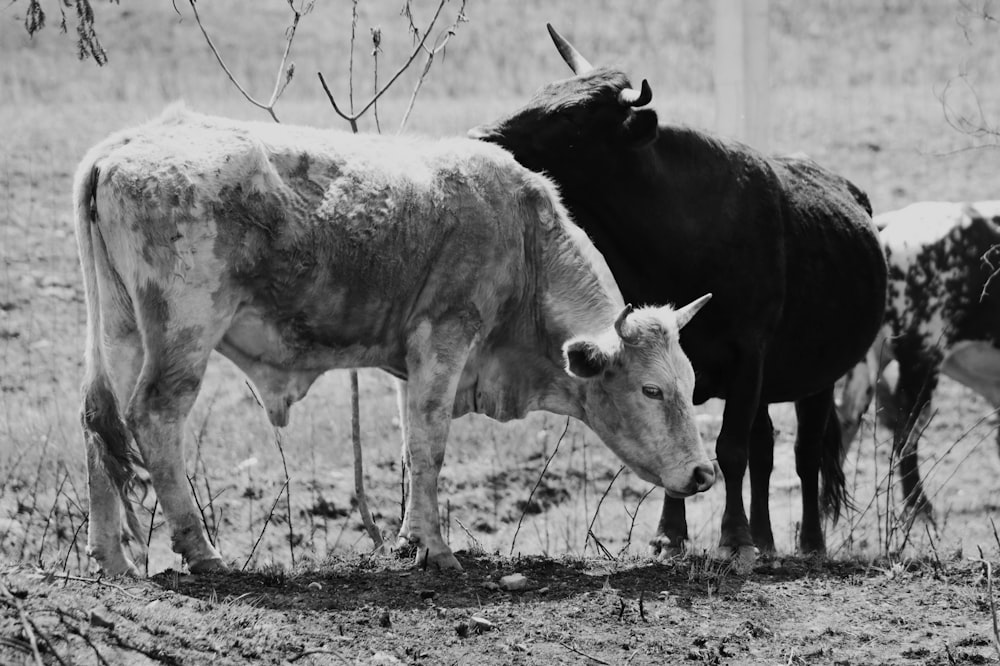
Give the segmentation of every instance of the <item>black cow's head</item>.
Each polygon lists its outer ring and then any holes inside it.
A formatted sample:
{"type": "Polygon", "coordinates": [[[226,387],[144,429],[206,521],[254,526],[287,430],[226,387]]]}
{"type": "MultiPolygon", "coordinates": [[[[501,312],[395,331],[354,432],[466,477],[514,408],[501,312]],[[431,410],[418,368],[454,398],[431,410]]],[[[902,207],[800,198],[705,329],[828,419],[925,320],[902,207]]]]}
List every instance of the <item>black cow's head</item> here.
{"type": "Polygon", "coordinates": [[[577,76],[548,84],[536,93],[526,106],[503,119],[469,130],[470,137],[495,143],[512,152],[520,163],[533,170],[557,171],[560,161],[569,166],[596,158],[611,159],[620,152],[646,146],[656,138],[658,125],[657,112],[643,107],[652,100],[652,91],[644,79],[639,90],[633,89],[627,76],[620,71],[605,67],[595,68],[580,55],[572,45],[548,25],[549,32],[559,52],[577,76]]]}

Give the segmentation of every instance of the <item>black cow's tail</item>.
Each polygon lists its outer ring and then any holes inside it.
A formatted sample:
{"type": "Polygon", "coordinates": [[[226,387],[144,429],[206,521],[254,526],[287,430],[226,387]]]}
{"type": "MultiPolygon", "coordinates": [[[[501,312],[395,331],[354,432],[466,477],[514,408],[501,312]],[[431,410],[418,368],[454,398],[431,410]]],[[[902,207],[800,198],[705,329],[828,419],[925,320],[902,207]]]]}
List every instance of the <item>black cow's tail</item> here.
{"type": "MultiPolygon", "coordinates": [[[[121,501],[124,509],[126,523],[123,538],[134,541],[142,550],[145,545],[132,499],[146,493],[148,478],[130,432],[122,417],[121,406],[115,396],[104,355],[102,317],[110,309],[131,307],[131,300],[111,264],[97,224],[96,211],[96,196],[99,173],[95,159],[89,155],[76,173],[73,192],[78,249],[84,281],[84,291],[87,310],[87,328],[81,421],[87,446],[88,469],[91,474],[102,473],[121,501]]],[[[91,478],[91,485],[100,480],[91,478]]]]}
{"type": "Polygon", "coordinates": [[[846,484],[846,477],[843,470],[843,462],[848,454],[846,448],[851,443],[843,441],[839,419],[835,409],[831,409],[821,444],[820,469],[821,489],[821,507],[824,514],[832,518],[834,524],[838,521],[842,511],[854,509],[846,484]]]}

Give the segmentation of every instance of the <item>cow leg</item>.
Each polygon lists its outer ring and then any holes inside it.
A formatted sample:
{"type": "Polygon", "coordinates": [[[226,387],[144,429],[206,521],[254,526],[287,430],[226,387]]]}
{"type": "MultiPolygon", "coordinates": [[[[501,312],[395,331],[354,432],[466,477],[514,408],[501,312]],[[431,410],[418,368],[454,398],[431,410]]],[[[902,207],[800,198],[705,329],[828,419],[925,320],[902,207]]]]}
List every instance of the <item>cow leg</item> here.
{"type": "Polygon", "coordinates": [[[750,529],[754,544],[760,552],[770,554],[775,551],[774,539],[769,511],[769,487],[770,477],[773,470],[774,430],[766,404],[761,404],[751,429],[749,465],[751,486],[750,529]]]}
{"type": "Polygon", "coordinates": [[[176,332],[167,327],[161,312],[148,317],[142,328],[146,354],[136,387],[127,410],[127,420],[150,476],[171,532],[173,550],[183,556],[192,572],[202,572],[226,568],[220,555],[208,540],[187,479],[182,440],[184,423],[198,393],[211,349],[213,345],[193,335],[200,327],[183,328],[176,332]]]}
{"type": "Polygon", "coordinates": [[[665,496],[662,507],[656,536],[650,542],[653,556],[658,559],[665,559],[682,554],[687,546],[689,540],[686,520],[685,500],[672,498],[665,496]]]}
{"type": "Polygon", "coordinates": [[[903,489],[905,509],[915,515],[924,515],[933,521],[933,511],[932,506],[924,491],[919,472],[918,441],[929,417],[931,397],[938,381],[938,372],[934,364],[921,362],[907,362],[900,358],[899,369],[899,380],[896,393],[896,409],[897,427],[894,432],[893,452],[898,462],[898,469],[903,489]]]}
{"type": "Polygon", "coordinates": [[[409,338],[407,356],[406,416],[404,453],[410,477],[410,494],[400,532],[400,540],[405,540],[417,547],[416,565],[444,570],[462,568],[441,536],[437,489],[440,470],[443,462],[458,384],[475,335],[475,327],[467,320],[458,319],[434,323],[424,320],[409,338]]]}
{"type": "Polygon", "coordinates": [[[758,413],[763,365],[763,353],[756,352],[749,355],[742,364],[728,391],[723,416],[723,421],[716,448],[719,465],[725,481],[726,499],[722,521],[718,556],[724,558],[736,558],[740,563],[749,564],[755,559],[755,551],[742,496],[743,479],[747,469],[750,433],[758,413]]]}
{"type": "MultiPolygon", "coordinates": [[[[102,571],[107,575],[127,573],[138,575],[138,571],[124,547],[127,532],[123,530],[121,494],[108,472],[114,449],[119,453],[127,451],[131,444],[131,436],[122,420],[120,405],[126,405],[137,378],[142,361],[142,347],[136,330],[123,334],[113,334],[119,327],[116,322],[103,337],[108,342],[102,345],[103,359],[88,358],[88,378],[85,382],[82,420],[85,434],[89,503],[87,554],[96,560],[102,571]]],[[[104,317],[110,317],[115,314],[108,312],[104,317]]]]}
{"type": "Polygon", "coordinates": [[[837,440],[828,442],[839,449],[841,443],[838,429],[836,427],[832,386],[813,395],[796,401],[797,431],[795,446],[796,470],[801,482],[802,516],[799,538],[799,548],[804,553],[825,553],[825,540],[822,529],[819,501],[819,475],[824,446],[828,444],[827,431],[837,440]]]}

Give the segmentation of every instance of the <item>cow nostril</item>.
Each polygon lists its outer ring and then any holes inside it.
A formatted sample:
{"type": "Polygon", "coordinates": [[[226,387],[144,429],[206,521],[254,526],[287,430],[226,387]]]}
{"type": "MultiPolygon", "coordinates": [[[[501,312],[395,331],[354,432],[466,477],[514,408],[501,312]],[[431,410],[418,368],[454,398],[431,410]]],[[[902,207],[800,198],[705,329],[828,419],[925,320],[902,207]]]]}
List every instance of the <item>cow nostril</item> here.
{"type": "Polygon", "coordinates": [[[696,465],[693,475],[694,484],[697,492],[701,492],[707,490],[714,484],[715,478],[715,472],[714,468],[710,463],[696,465]]]}

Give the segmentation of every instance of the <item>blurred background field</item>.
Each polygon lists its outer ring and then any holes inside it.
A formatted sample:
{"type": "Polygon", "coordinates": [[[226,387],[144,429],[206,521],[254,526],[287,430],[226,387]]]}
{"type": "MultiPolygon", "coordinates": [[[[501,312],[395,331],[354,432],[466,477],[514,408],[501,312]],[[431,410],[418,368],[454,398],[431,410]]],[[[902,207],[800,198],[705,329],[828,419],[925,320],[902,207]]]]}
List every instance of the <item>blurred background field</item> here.
{"type": "MultiPolygon", "coordinates": [[[[85,317],[70,206],[71,175],[86,149],[112,131],[147,120],[177,98],[201,112],[264,120],[269,117],[242,99],[216,64],[186,3],[96,3],[97,28],[110,60],[104,67],[76,59],[72,35],[59,34],[57,21],[30,40],[22,27],[24,1],[3,6],[0,16],[0,557],[87,567],[83,554],[86,483],[78,413],[85,317]]],[[[1000,199],[1000,158],[993,135],[970,137],[948,123],[959,114],[986,128],[1000,121],[1000,33],[992,4],[962,0],[770,0],[771,149],[776,152],[803,151],[867,189],[877,213],[920,200],[1000,199]]],[[[406,131],[453,136],[519,107],[542,84],[569,74],[544,31],[550,20],[595,63],[619,65],[637,81],[648,78],[661,119],[711,129],[715,123],[713,4],[698,0],[468,2],[465,22],[427,78],[406,131]]],[[[530,503],[529,494],[566,424],[563,418],[540,414],[506,426],[475,416],[454,422],[441,483],[442,512],[452,547],[508,552],[521,514],[526,513],[513,552],[555,554],[596,553],[587,525],[610,552],[644,553],[663,497],[625,470],[596,509],[620,464],[582,424],[572,423],[530,503]]],[[[274,433],[238,372],[217,356],[188,425],[190,473],[209,525],[227,558],[246,560],[285,479],[274,433]]],[[[322,558],[335,549],[364,549],[369,545],[353,505],[347,372],[324,376],[296,408],[281,438],[291,477],[291,511],[281,498],[254,558],[260,563],[322,558]]],[[[927,483],[938,508],[938,530],[913,529],[908,552],[925,552],[930,540],[948,551],[995,543],[990,520],[1000,505],[1000,464],[988,405],[966,389],[945,380],[921,451],[927,483]]],[[[315,75],[322,70],[340,103],[347,102],[351,2],[320,2],[300,23],[292,53],[296,76],[275,109],[283,122],[347,129],[330,107],[315,75]]],[[[266,99],[272,88],[291,14],[281,0],[200,2],[202,20],[238,79],[251,93],[266,99]]],[[[834,554],[882,552],[892,532],[896,493],[887,492],[888,448],[869,431],[848,458],[847,477],[861,509],[830,530],[828,542],[834,554]]],[[[383,530],[394,531],[400,514],[399,434],[392,383],[380,372],[361,372],[363,433],[370,503],[383,530]]],[[[354,70],[355,101],[368,99],[372,84],[370,27],[382,27],[379,78],[390,75],[413,46],[399,0],[366,0],[359,4],[354,70]]],[[[779,434],[771,502],[778,549],[793,552],[800,509],[791,449],[795,419],[787,405],[771,408],[779,434]]],[[[723,499],[722,485],[688,502],[695,549],[715,546],[723,499]]],[[[395,132],[419,70],[406,74],[378,107],[384,131],[395,132]]],[[[180,566],[156,515],[150,571],[180,566]]],[[[722,409],[712,402],[702,408],[703,433],[712,448],[722,409]]],[[[437,3],[414,2],[416,23],[424,25],[437,3]]],[[[458,4],[450,1],[441,25],[450,21],[458,4]]]]}

